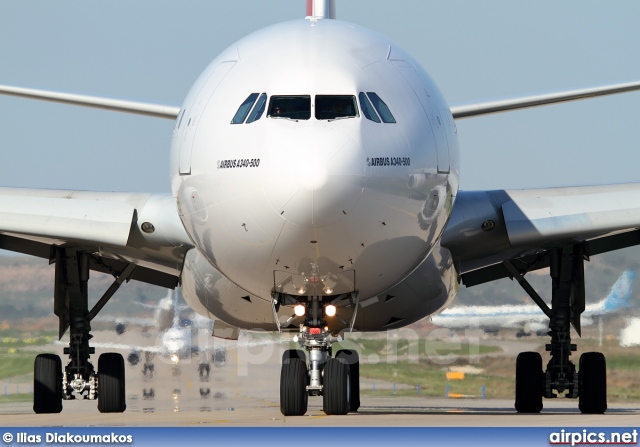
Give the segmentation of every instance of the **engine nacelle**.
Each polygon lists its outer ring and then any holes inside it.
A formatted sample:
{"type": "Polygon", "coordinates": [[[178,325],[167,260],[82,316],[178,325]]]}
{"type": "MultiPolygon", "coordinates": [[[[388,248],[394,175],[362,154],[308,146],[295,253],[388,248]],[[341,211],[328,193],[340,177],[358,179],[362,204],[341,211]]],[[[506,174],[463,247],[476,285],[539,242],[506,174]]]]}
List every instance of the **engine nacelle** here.
{"type": "Polygon", "coordinates": [[[127,357],[127,361],[131,366],[135,366],[140,362],[141,358],[141,354],[139,350],[132,350],[127,357]]]}
{"type": "Polygon", "coordinates": [[[122,322],[116,322],[114,326],[114,329],[117,335],[122,335],[126,330],[126,325],[122,322]]]}

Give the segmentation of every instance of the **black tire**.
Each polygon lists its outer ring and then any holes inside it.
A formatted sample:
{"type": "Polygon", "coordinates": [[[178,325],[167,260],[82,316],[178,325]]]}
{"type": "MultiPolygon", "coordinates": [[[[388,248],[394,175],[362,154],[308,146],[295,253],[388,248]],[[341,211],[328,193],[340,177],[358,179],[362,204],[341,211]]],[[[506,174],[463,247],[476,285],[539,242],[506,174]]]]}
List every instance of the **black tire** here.
{"type": "Polygon", "coordinates": [[[540,354],[536,352],[523,352],[518,355],[516,362],[516,372],[515,409],[520,413],[539,413],[543,407],[542,399],[543,393],[543,384],[544,374],[542,370],[542,358],[540,354]]]}
{"type": "Polygon", "coordinates": [[[124,412],[126,408],[125,389],[125,366],[123,356],[117,353],[105,353],[99,356],[98,365],[98,410],[103,413],[115,413],[124,412]]]}
{"type": "Polygon", "coordinates": [[[143,399],[149,400],[153,400],[155,397],[155,392],[154,388],[146,389],[145,387],[143,390],[143,399]]]}
{"type": "Polygon", "coordinates": [[[224,348],[218,348],[216,349],[215,349],[212,355],[212,361],[215,367],[220,368],[226,365],[226,349],[224,348]]]}
{"type": "Polygon", "coordinates": [[[36,414],[60,413],[62,410],[62,365],[60,357],[54,354],[41,354],[36,357],[34,364],[34,398],[33,409],[36,414]]]}
{"type": "Polygon", "coordinates": [[[140,353],[135,351],[131,352],[130,352],[127,358],[127,362],[128,362],[130,366],[136,366],[140,361],[140,353]]]}
{"type": "Polygon", "coordinates": [[[588,352],[581,355],[579,363],[580,387],[579,404],[579,408],[582,413],[591,414],[603,414],[607,409],[606,361],[604,355],[598,352],[588,352]]]}
{"type": "Polygon", "coordinates": [[[142,372],[145,379],[152,379],[154,375],[155,369],[154,364],[150,363],[145,363],[143,366],[142,372]]]}
{"type": "Polygon", "coordinates": [[[209,382],[210,378],[210,376],[211,368],[209,363],[203,363],[199,364],[198,369],[199,378],[201,382],[209,382]]]}
{"type": "Polygon", "coordinates": [[[346,415],[350,410],[350,369],[348,364],[342,359],[331,358],[326,363],[324,368],[323,385],[323,411],[328,415],[346,415]]]}
{"type": "Polygon", "coordinates": [[[356,412],[360,406],[360,391],[359,368],[359,355],[357,351],[353,350],[343,350],[339,350],[334,358],[345,361],[349,365],[350,371],[350,412],[356,412]]]}
{"type": "Polygon", "coordinates": [[[283,365],[285,361],[292,358],[296,358],[306,363],[306,359],[304,351],[297,349],[290,349],[292,350],[287,350],[283,351],[282,360],[283,365]]]}
{"type": "Polygon", "coordinates": [[[280,405],[281,413],[286,416],[301,416],[306,413],[308,404],[308,394],[306,388],[308,381],[308,373],[306,363],[295,355],[290,356],[283,360],[280,383],[280,405]]]}

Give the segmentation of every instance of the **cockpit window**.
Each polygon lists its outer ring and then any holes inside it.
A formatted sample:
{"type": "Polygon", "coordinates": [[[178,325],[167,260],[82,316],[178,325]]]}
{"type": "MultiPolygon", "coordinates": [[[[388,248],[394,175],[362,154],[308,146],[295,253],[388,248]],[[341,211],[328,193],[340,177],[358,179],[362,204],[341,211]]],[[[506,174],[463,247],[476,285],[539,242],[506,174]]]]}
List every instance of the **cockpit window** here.
{"type": "Polygon", "coordinates": [[[254,108],[246,122],[247,124],[251,123],[260,119],[265,109],[266,99],[266,93],[262,93],[259,98],[254,108]]]}
{"type": "Polygon", "coordinates": [[[239,107],[230,124],[242,124],[249,113],[254,103],[258,97],[258,93],[251,93],[246,99],[239,107]]]}
{"type": "Polygon", "coordinates": [[[364,92],[359,92],[359,97],[361,108],[363,113],[366,118],[379,124],[381,121],[370,102],[364,92]]]}
{"type": "Polygon", "coordinates": [[[351,95],[315,95],[315,118],[319,120],[332,120],[346,118],[352,118],[358,116],[357,108],[356,104],[355,97],[351,95]]]}
{"type": "Polygon", "coordinates": [[[371,92],[366,92],[373,105],[379,114],[381,118],[384,123],[396,123],[395,119],[390,110],[384,101],[375,93],[371,92]]]}
{"type": "Polygon", "coordinates": [[[270,100],[267,117],[276,118],[285,118],[295,120],[308,120],[311,116],[311,99],[309,95],[299,95],[295,96],[272,96],[270,100]]]}

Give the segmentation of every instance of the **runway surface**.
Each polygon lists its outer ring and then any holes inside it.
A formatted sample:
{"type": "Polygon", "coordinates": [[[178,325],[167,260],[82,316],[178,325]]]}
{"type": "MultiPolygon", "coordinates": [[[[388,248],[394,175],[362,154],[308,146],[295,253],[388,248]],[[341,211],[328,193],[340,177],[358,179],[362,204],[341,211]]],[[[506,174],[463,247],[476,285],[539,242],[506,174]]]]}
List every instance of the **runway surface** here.
{"type": "Polygon", "coordinates": [[[396,397],[363,397],[361,411],[344,416],[325,416],[321,409],[321,399],[311,405],[307,415],[299,417],[284,417],[280,412],[276,402],[262,400],[244,396],[219,396],[203,400],[198,396],[188,396],[184,393],[177,399],[150,401],[129,398],[127,411],[122,414],[98,414],[95,402],[75,402],[67,403],[62,413],[55,415],[36,415],[32,413],[31,404],[17,404],[0,406],[2,425],[7,426],[266,426],[271,427],[294,426],[345,426],[350,427],[411,426],[458,427],[462,426],[479,427],[540,426],[547,427],[582,427],[637,426],[640,416],[640,405],[611,405],[606,415],[583,415],[578,412],[575,402],[545,402],[546,407],[540,415],[516,415],[511,401],[497,400],[484,400],[454,401],[450,399],[431,399],[396,397]]]}
{"type": "MultiPolygon", "coordinates": [[[[220,368],[212,367],[208,381],[201,379],[198,373],[199,358],[183,361],[178,369],[167,360],[158,357],[154,359],[155,370],[153,378],[143,376],[142,362],[135,366],[127,366],[127,411],[122,414],[102,414],[97,411],[97,401],[65,401],[62,414],[34,415],[31,403],[8,404],[0,405],[0,419],[3,426],[279,426],[438,426],[443,427],[466,426],[552,426],[557,427],[636,426],[640,420],[640,404],[610,404],[606,415],[583,415],[579,413],[576,400],[545,400],[542,415],[520,415],[514,412],[512,400],[475,399],[455,399],[367,394],[363,394],[360,411],[346,416],[326,416],[322,411],[322,398],[314,397],[309,399],[309,410],[304,417],[284,417],[279,410],[279,389],[280,359],[284,344],[254,341],[241,346],[228,345],[227,363],[220,368]]],[[[124,345],[132,341],[154,343],[131,335],[118,338],[118,344],[124,345]]],[[[113,334],[96,335],[97,343],[102,339],[114,340],[113,334]]],[[[63,346],[56,346],[55,350],[61,353],[63,346]]],[[[363,379],[363,388],[368,389],[367,381],[363,379]]],[[[96,354],[109,350],[98,348],[96,354]]]]}

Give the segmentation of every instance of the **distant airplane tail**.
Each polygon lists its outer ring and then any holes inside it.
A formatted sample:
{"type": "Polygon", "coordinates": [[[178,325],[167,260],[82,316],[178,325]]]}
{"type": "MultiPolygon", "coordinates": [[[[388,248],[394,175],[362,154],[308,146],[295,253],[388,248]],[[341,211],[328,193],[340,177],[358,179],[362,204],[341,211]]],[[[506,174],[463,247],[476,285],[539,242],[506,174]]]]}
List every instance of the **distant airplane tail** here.
{"type": "Polygon", "coordinates": [[[612,312],[625,307],[629,307],[629,300],[631,296],[633,282],[636,276],[636,271],[626,270],[622,274],[612,287],[611,290],[604,301],[604,312],[612,312]]]}

